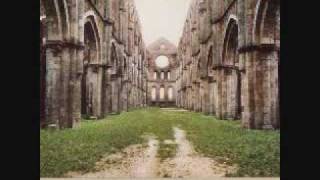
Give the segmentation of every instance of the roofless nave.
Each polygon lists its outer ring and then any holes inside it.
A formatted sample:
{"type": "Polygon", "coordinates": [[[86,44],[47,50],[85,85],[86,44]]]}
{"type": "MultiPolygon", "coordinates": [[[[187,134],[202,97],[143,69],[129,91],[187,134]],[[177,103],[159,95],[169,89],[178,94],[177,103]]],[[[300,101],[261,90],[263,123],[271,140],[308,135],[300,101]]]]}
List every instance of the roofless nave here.
{"type": "Polygon", "coordinates": [[[144,43],[141,31],[141,26],[133,0],[40,0],[40,33],[41,91],[41,127],[46,127],[53,124],[60,128],[71,128],[77,126],[82,116],[99,119],[114,113],[120,113],[134,108],[154,105],[159,106],[175,106],[216,116],[220,119],[241,119],[243,127],[259,129],[264,128],[270,129],[280,128],[279,105],[279,80],[278,76],[280,47],[280,0],[192,0],[178,48],[161,38],[147,48],[144,43]],[[168,61],[164,66],[160,66],[156,63],[161,55],[161,61],[168,61]]]}

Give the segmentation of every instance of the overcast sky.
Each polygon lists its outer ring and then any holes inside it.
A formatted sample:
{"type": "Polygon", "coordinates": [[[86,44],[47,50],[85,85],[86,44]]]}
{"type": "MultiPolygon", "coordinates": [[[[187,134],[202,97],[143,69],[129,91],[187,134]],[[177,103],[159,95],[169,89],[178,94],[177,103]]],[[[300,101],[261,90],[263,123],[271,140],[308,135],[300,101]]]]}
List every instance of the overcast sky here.
{"type": "Polygon", "coordinates": [[[144,40],[147,46],[158,39],[158,38],[163,37],[167,39],[177,46],[180,38],[182,34],[183,27],[186,17],[189,6],[191,0],[135,0],[136,6],[142,26],[142,32],[144,40]]]}

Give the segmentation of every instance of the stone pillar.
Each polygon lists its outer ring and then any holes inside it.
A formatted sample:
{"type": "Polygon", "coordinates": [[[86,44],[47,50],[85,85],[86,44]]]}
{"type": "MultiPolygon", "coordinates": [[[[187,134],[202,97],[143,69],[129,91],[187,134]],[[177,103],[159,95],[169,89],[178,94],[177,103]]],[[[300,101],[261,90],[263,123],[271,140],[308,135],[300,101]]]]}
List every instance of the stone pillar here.
{"type": "Polygon", "coordinates": [[[228,108],[227,110],[228,102],[228,95],[229,97],[228,90],[228,77],[226,69],[222,69],[221,72],[222,80],[221,78],[222,87],[221,92],[222,90],[221,97],[220,95],[222,102],[221,107],[222,119],[227,119],[228,115],[228,108]]]}
{"type": "Polygon", "coordinates": [[[70,101],[72,102],[71,107],[71,112],[72,110],[71,117],[71,128],[76,127],[80,124],[81,118],[81,90],[82,68],[79,68],[80,65],[82,65],[81,60],[79,63],[79,59],[83,59],[83,49],[76,49],[78,50],[74,50],[71,57],[72,57],[72,61],[71,65],[72,69],[71,73],[72,77],[70,83],[71,88],[70,93],[70,97],[71,95],[70,101]]]}
{"type": "Polygon", "coordinates": [[[255,71],[255,67],[253,62],[254,60],[255,53],[249,52],[244,52],[239,55],[240,60],[244,65],[243,64],[243,69],[240,69],[242,73],[241,78],[242,76],[242,86],[241,90],[242,94],[242,104],[243,108],[242,117],[242,126],[246,128],[254,128],[254,114],[255,110],[254,95],[254,88],[255,81],[254,83],[255,71]]]}
{"type": "Polygon", "coordinates": [[[271,76],[272,80],[271,81],[271,104],[271,118],[273,127],[278,129],[279,127],[280,129],[280,108],[279,99],[280,101],[279,92],[279,58],[280,52],[276,52],[275,55],[276,56],[275,60],[271,60],[271,68],[270,66],[271,76]]]}
{"type": "Polygon", "coordinates": [[[217,89],[216,91],[216,82],[212,79],[214,78],[209,77],[208,84],[208,90],[209,104],[209,108],[208,106],[209,111],[209,115],[216,115],[216,106],[215,108],[216,102],[215,102],[216,100],[216,95],[217,97],[216,93],[217,89]]]}
{"type": "Polygon", "coordinates": [[[112,104],[111,102],[112,109],[112,113],[117,113],[115,114],[119,113],[118,102],[119,104],[118,99],[119,101],[118,96],[118,87],[117,78],[115,74],[113,74],[111,78],[111,86],[112,90],[111,92],[112,104]]]}
{"type": "Polygon", "coordinates": [[[261,82],[263,90],[263,98],[262,96],[263,104],[263,124],[262,128],[267,129],[273,129],[275,125],[276,127],[277,125],[277,114],[276,116],[278,110],[277,106],[278,96],[278,65],[277,67],[278,61],[278,52],[273,50],[269,50],[267,51],[259,52],[259,59],[255,59],[262,64],[260,64],[260,68],[259,70],[261,71],[263,79],[260,80],[263,82],[261,82]]]}
{"type": "Polygon", "coordinates": [[[122,98],[122,107],[124,111],[128,111],[129,110],[128,107],[128,89],[127,85],[128,87],[127,81],[124,81],[123,83],[121,96],[122,98]]]}
{"type": "Polygon", "coordinates": [[[60,104],[59,111],[60,109],[59,127],[61,128],[65,128],[70,127],[69,121],[70,123],[69,108],[69,91],[70,85],[69,87],[70,75],[70,56],[69,51],[71,50],[67,47],[63,47],[62,49],[61,56],[61,75],[60,79],[61,83],[61,87],[58,98],[60,100],[60,104]]]}
{"type": "Polygon", "coordinates": [[[224,101],[223,94],[224,96],[223,92],[224,86],[223,82],[224,72],[222,69],[216,69],[217,77],[217,88],[216,95],[217,93],[216,100],[216,114],[218,119],[223,119],[224,117],[223,101],[224,101]]]}
{"type": "Polygon", "coordinates": [[[117,102],[118,108],[117,112],[119,115],[122,110],[123,110],[122,107],[123,109],[122,104],[122,97],[121,95],[123,86],[122,88],[122,78],[120,74],[119,75],[117,78],[116,83],[117,89],[116,87],[117,91],[116,93],[117,97],[118,101],[117,99],[118,104],[117,102]]]}
{"type": "Polygon", "coordinates": [[[209,91],[210,89],[208,79],[206,78],[207,79],[202,79],[201,83],[202,83],[203,94],[202,97],[202,112],[207,115],[211,114],[210,113],[210,98],[209,91]]]}
{"type": "Polygon", "coordinates": [[[238,89],[238,79],[237,70],[233,69],[226,69],[228,72],[226,76],[227,95],[226,100],[227,98],[227,107],[226,111],[227,117],[225,118],[232,120],[236,119],[236,117],[238,109],[237,93],[238,89]]]}
{"type": "Polygon", "coordinates": [[[46,119],[46,124],[50,125],[51,124],[55,124],[59,129],[60,109],[60,100],[59,100],[61,84],[60,78],[61,74],[61,51],[58,46],[54,45],[51,45],[46,47],[46,65],[47,69],[46,82],[47,87],[46,90],[46,119]]]}

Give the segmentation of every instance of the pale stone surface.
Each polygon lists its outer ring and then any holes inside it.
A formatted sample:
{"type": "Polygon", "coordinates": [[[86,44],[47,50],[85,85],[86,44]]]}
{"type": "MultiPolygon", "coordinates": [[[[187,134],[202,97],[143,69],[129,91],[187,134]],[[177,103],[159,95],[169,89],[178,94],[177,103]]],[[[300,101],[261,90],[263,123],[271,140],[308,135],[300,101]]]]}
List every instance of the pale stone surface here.
{"type": "Polygon", "coordinates": [[[158,106],[162,107],[175,106],[176,96],[176,79],[175,81],[176,73],[176,56],[177,50],[175,46],[170,42],[164,38],[160,38],[151,44],[147,48],[148,70],[148,89],[150,90],[148,93],[148,106],[158,106]],[[157,66],[157,60],[164,58],[168,60],[168,66],[157,66]]]}

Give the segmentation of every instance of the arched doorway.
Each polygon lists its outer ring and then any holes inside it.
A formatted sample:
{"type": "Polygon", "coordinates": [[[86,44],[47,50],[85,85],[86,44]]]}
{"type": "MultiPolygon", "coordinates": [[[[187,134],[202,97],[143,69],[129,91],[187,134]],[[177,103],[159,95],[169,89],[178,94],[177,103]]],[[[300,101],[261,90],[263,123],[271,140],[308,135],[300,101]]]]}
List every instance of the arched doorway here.
{"type": "Polygon", "coordinates": [[[99,39],[97,38],[97,34],[95,26],[93,19],[93,17],[89,16],[91,17],[87,17],[87,21],[84,25],[84,39],[85,47],[84,51],[83,68],[83,72],[81,84],[81,114],[86,118],[91,117],[89,116],[94,116],[94,111],[95,105],[94,98],[95,94],[94,92],[97,81],[95,77],[96,68],[91,65],[97,63],[98,55],[98,45],[99,39]]]}
{"type": "Polygon", "coordinates": [[[224,89],[225,93],[223,98],[223,102],[225,113],[224,112],[225,117],[223,118],[232,119],[241,119],[241,79],[239,69],[238,41],[238,35],[239,33],[237,21],[235,19],[231,18],[228,24],[224,42],[223,58],[224,76],[224,89]]]}

